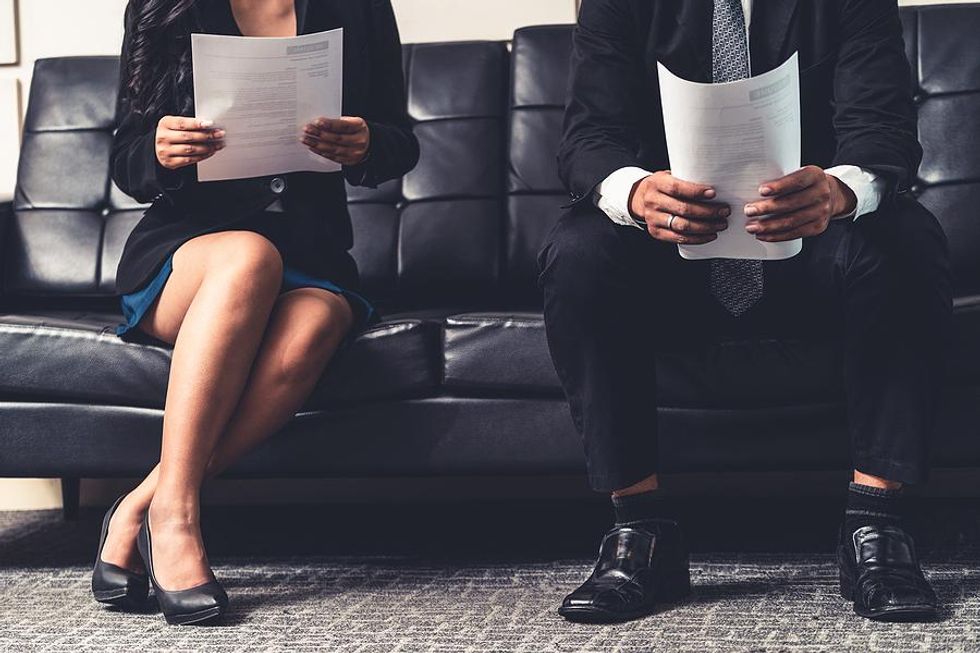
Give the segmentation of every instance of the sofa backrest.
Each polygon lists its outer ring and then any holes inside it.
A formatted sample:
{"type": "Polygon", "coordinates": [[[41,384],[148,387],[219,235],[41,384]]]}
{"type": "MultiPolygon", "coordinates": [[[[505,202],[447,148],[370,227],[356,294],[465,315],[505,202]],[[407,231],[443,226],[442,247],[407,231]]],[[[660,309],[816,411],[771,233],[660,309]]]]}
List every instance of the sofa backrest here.
{"type": "MultiPolygon", "coordinates": [[[[407,45],[404,49],[409,108],[423,152],[418,167],[403,178],[374,190],[350,189],[350,205],[355,236],[354,255],[359,264],[366,292],[384,304],[419,309],[444,305],[472,308],[526,307],[538,304],[535,254],[568,197],[557,177],[555,161],[571,44],[571,25],[530,27],[516,31],[510,52],[502,41],[407,45]]],[[[7,226],[2,255],[3,293],[7,301],[103,301],[114,293],[115,269],[127,236],[143,209],[115,188],[108,176],[108,158],[113,128],[118,62],[113,56],[38,60],[30,94],[12,222],[7,226]]],[[[980,149],[980,57],[974,44],[980,29],[980,4],[902,8],[902,17],[925,156],[913,192],[938,215],[950,239],[958,296],[980,295],[980,149]]]]}
{"type": "Polygon", "coordinates": [[[923,157],[912,193],[938,217],[948,237],[954,273],[954,297],[980,297],[980,146],[980,40],[980,2],[962,5],[938,5],[901,9],[907,53],[912,64],[913,90],[918,110],[919,138],[923,147],[923,157]]]}

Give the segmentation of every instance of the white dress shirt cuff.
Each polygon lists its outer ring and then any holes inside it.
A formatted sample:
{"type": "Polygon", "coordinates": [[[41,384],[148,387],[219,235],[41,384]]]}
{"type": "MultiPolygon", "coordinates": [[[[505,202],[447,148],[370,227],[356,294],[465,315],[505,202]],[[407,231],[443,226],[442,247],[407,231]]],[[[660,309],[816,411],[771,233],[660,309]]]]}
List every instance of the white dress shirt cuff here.
{"type": "Polygon", "coordinates": [[[634,184],[653,173],[638,167],[624,167],[612,173],[597,186],[595,201],[598,208],[617,224],[642,228],[633,218],[629,209],[630,197],[634,184]]]}
{"type": "Polygon", "coordinates": [[[857,201],[855,209],[852,214],[839,216],[835,216],[836,219],[856,219],[866,214],[876,211],[880,204],[886,185],[882,179],[868,170],[852,165],[838,165],[825,170],[826,174],[832,175],[849,187],[855,195],[857,201]]]}

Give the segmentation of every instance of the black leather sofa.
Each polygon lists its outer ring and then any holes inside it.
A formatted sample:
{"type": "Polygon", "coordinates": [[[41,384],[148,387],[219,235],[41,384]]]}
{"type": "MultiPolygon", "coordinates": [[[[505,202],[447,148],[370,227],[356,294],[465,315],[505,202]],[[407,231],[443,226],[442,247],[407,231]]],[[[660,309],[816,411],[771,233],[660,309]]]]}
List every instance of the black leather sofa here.
{"type": "MultiPolygon", "coordinates": [[[[547,352],[536,281],[535,253],[566,199],[554,164],[572,31],[565,25],[522,28],[511,42],[469,42],[405,46],[410,109],[422,147],[421,164],[404,179],[373,191],[350,190],[357,257],[368,293],[380,302],[388,319],[363,335],[331,367],[303,412],[278,436],[230,471],[236,476],[273,477],[580,474],[583,456],[547,352]]],[[[126,237],[142,209],[115,188],[107,176],[118,63],[112,56],[38,60],[32,84],[15,198],[0,211],[2,282],[0,337],[0,476],[64,477],[68,509],[77,499],[77,478],[140,475],[157,459],[170,351],[160,346],[122,343],[111,332],[119,317],[113,295],[115,267],[126,237]]],[[[848,452],[836,343],[788,340],[726,341],[710,348],[670,352],[659,359],[664,471],[846,469],[848,452]]],[[[913,193],[938,215],[950,239],[956,275],[956,339],[935,448],[937,466],[980,467],[980,45],[979,4],[902,9],[925,155],[913,193]]]]}

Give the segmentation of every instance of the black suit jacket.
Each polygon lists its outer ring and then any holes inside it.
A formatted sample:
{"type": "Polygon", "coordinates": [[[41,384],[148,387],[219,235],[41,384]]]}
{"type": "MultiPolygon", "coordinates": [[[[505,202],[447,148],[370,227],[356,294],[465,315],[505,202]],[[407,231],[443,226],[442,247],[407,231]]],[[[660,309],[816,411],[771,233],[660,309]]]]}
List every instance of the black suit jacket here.
{"type": "MultiPolygon", "coordinates": [[[[390,0],[296,0],[298,32],[302,34],[343,27],[345,31],[343,114],[364,117],[371,130],[371,145],[368,160],[359,166],[345,167],[343,173],[296,173],[281,175],[288,185],[281,198],[287,219],[270,220],[261,211],[277,198],[270,185],[271,177],[204,183],[197,182],[196,165],[173,171],[161,167],[155,155],[155,128],[160,116],[143,117],[131,111],[124,93],[129,45],[133,30],[131,6],[127,8],[117,132],[114,139],[111,160],[112,178],[121,190],[140,201],[153,203],[128,239],[117,271],[117,293],[129,293],[143,286],[184,241],[207,232],[244,228],[267,234],[281,250],[286,263],[312,275],[329,279],[350,289],[358,285],[356,266],[347,251],[353,242],[344,181],[370,187],[407,173],[418,161],[419,149],[406,108],[400,41],[390,0]]],[[[237,28],[229,17],[228,0],[198,0],[195,10],[201,32],[226,34],[237,28]]]]}
{"type": "MultiPolygon", "coordinates": [[[[798,50],[801,70],[802,163],[827,167],[846,163],[871,170],[889,182],[886,196],[909,187],[921,158],[910,81],[896,0],[754,0],[749,43],[753,76],[773,69],[798,50]]],[[[651,170],[669,169],[661,109],[656,64],[658,60],[677,75],[693,81],[711,82],[712,0],[583,0],[575,33],[568,101],[558,158],[560,175],[575,203],[591,196],[593,189],[611,173],[624,166],[637,166],[651,170]]]]}

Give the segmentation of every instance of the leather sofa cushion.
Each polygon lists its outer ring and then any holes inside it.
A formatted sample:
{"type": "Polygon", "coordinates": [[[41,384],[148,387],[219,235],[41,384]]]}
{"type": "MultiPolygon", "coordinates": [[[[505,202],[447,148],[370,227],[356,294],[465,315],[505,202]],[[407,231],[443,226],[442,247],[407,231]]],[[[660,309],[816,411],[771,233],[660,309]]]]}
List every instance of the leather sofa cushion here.
{"type": "MultiPolygon", "coordinates": [[[[767,407],[801,402],[836,401],[843,397],[841,356],[838,345],[833,342],[762,339],[758,340],[727,340],[715,345],[694,350],[666,351],[657,358],[658,391],[662,407],[685,408],[767,407]]],[[[562,391],[549,354],[542,314],[534,312],[514,312],[502,313],[475,312],[448,316],[444,333],[445,385],[458,394],[472,393],[510,396],[536,395],[559,396],[562,391]]],[[[948,381],[956,386],[980,381],[980,347],[976,335],[980,330],[980,296],[956,301],[948,381]]]]}
{"type": "MultiPolygon", "coordinates": [[[[3,353],[3,363],[0,367],[0,397],[55,401],[73,401],[159,408],[164,404],[172,349],[163,345],[125,342],[113,334],[119,315],[62,311],[37,311],[23,314],[0,314],[0,349],[3,353]]],[[[310,398],[306,409],[317,409],[344,402],[424,396],[438,386],[440,380],[439,325],[437,321],[416,319],[390,319],[364,332],[337,356],[310,398]]]]}

